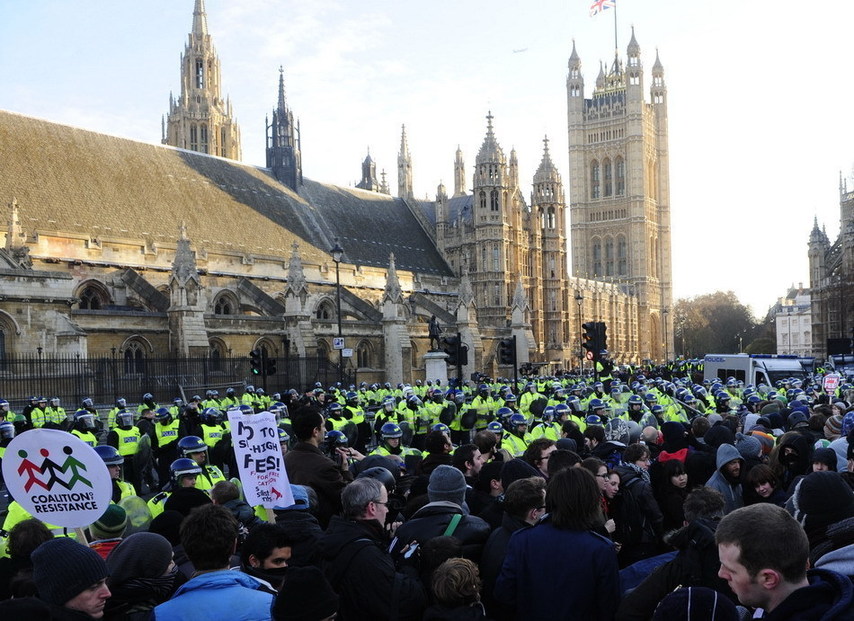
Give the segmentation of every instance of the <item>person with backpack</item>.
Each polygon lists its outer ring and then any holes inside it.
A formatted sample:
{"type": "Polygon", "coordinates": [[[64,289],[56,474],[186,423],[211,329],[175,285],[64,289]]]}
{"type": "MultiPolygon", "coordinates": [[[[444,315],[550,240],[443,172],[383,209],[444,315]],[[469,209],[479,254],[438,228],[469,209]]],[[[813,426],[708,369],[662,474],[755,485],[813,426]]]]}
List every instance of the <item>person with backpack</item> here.
{"type": "Polygon", "coordinates": [[[644,444],[630,444],[623,453],[623,463],[615,469],[620,474],[620,501],[617,505],[614,517],[616,525],[615,540],[622,544],[619,555],[621,569],[637,561],[657,554],[662,531],[663,515],[654,496],[649,474],[650,452],[644,444]]]}

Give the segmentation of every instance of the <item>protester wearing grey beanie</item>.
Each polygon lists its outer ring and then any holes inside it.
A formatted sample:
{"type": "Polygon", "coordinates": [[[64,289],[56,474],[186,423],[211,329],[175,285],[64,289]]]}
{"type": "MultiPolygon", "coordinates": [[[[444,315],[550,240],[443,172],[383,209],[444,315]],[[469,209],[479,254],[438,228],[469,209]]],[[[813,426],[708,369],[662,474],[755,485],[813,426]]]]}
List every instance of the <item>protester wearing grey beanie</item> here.
{"type": "Polygon", "coordinates": [[[42,543],[31,555],[33,563],[33,580],[37,586],[39,599],[53,606],[63,607],[83,612],[94,618],[102,617],[105,601],[111,595],[106,585],[90,593],[90,588],[105,580],[109,574],[106,563],[94,550],[67,537],[58,537],[42,543]]]}
{"type": "Polygon", "coordinates": [[[428,498],[430,502],[445,501],[452,502],[462,507],[465,501],[466,484],[464,474],[459,470],[451,466],[444,465],[440,465],[430,475],[428,487],[428,498]]]}

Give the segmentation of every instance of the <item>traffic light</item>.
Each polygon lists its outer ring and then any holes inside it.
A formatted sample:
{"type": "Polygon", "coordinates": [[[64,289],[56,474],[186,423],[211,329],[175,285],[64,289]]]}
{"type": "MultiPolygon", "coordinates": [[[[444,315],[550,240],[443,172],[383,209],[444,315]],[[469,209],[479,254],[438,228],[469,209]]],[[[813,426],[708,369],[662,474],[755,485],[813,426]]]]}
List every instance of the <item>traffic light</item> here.
{"type": "Polygon", "coordinates": [[[515,351],[514,340],[511,338],[500,340],[498,351],[499,364],[506,365],[515,366],[515,351]]]}
{"type": "Polygon", "coordinates": [[[250,352],[250,370],[253,375],[260,375],[264,372],[263,350],[259,349],[255,349],[250,352]]]}
{"type": "Polygon", "coordinates": [[[459,366],[459,356],[460,342],[458,336],[447,336],[440,339],[443,347],[443,351],[448,357],[446,363],[452,366],[459,366]]]}
{"type": "Polygon", "coordinates": [[[583,333],[582,340],[583,338],[582,345],[584,349],[592,354],[592,358],[588,354],[587,359],[596,359],[598,358],[597,344],[598,322],[588,322],[583,324],[582,325],[583,333]]]}
{"type": "Polygon", "coordinates": [[[605,322],[598,322],[599,327],[598,334],[599,339],[597,345],[598,351],[597,355],[601,356],[601,352],[607,350],[607,340],[606,333],[607,327],[605,322]]]}
{"type": "Polygon", "coordinates": [[[265,375],[270,376],[275,375],[277,371],[277,363],[276,358],[272,357],[265,358],[265,375]]]}
{"type": "Polygon", "coordinates": [[[459,352],[458,361],[459,365],[464,366],[468,365],[469,361],[468,360],[468,354],[469,350],[468,346],[464,344],[459,344],[459,352]]]}

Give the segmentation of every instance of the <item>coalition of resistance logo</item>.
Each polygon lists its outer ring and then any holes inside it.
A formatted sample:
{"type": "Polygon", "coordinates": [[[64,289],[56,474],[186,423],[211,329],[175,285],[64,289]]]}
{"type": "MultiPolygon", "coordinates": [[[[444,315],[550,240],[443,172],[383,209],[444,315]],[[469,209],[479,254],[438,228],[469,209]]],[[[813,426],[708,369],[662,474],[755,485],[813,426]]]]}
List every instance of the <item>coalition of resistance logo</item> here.
{"type": "Polygon", "coordinates": [[[30,497],[35,513],[70,511],[93,510],[98,509],[92,483],[84,474],[88,469],[83,462],[74,457],[72,447],[67,445],[61,449],[65,459],[61,465],[51,457],[50,450],[44,447],[38,451],[41,458],[41,465],[32,460],[26,450],[22,449],[17,453],[21,460],[16,472],[22,477],[27,476],[23,491],[30,493],[33,488],[43,488],[46,493],[33,493],[30,497]],[[71,492],[79,484],[90,491],[71,492]],[[63,487],[67,492],[62,492],[63,487]]]}

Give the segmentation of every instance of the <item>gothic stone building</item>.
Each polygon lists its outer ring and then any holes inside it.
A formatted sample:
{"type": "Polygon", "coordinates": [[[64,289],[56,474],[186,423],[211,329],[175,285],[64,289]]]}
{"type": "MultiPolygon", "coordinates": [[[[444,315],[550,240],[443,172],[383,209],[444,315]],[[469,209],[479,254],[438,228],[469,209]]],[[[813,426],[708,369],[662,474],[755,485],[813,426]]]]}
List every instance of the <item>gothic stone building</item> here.
{"type": "Polygon", "coordinates": [[[829,353],[845,353],[842,351],[828,352],[828,340],[836,340],[837,345],[847,348],[854,335],[854,306],[850,302],[854,294],[854,193],[847,189],[847,180],[840,177],[840,234],[832,244],[824,228],[820,228],[816,218],[809,239],[808,248],[812,335],[812,355],[820,359],[825,359],[829,353]]]}
{"type": "Polygon", "coordinates": [[[521,193],[516,152],[505,157],[489,115],[468,192],[462,151],[456,153],[452,196],[440,184],[434,201],[414,199],[412,161],[404,129],[398,161],[398,197],[391,197],[385,178],[378,183],[373,159],[365,159],[361,188],[345,188],[304,178],[299,126],[287,104],[281,71],[276,105],[267,123],[266,167],[240,164],[240,134],[229,104],[221,99],[219,64],[208,30],[203,0],[196,0],[191,34],[181,61],[181,95],[172,99],[161,146],[141,143],[0,111],[0,189],[8,220],[0,261],[0,356],[31,351],[92,357],[115,351],[130,356],[244,354],[259,346],[278,356],[286,340],[293,355],[335,358],[331,341],[337,334],[336,264],[329,252],[338,239],[345,252],[340,266],[342,330],[362,378],[395,382],[423,378],[429,316],[437,316],[447,332],[460,332],[471,353],[465,375],[477,370],[507,376],[513,371],[497,365],[498,340],[516,335],[518,359],[567,368],[577,363],[582,321],[607,321],[609,347],[620,361],[662,357],[671,295],[666,96],[660,62],[653,69],[652,103],[644,102],[639,50],[633,35],[626,68],[617,58],[609,73],[601,72],[591,99],[585,99],[579,58],[574,48],[569,63],[568,88],[573,275],[567,274],[567,206],[563,183],[545,143],[529,203],[521,193]],[[383,237],[368,235],[381,221],[383,237]]]}

